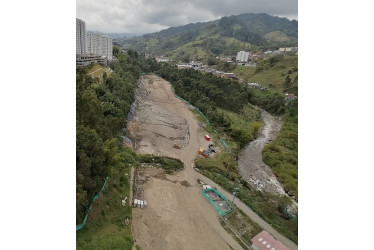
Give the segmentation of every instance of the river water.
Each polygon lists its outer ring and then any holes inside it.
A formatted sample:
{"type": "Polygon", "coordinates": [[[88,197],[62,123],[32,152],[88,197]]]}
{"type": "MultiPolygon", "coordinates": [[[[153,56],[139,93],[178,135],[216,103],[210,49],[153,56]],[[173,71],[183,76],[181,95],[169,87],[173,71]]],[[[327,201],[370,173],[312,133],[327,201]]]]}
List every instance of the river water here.
{"type": "Polygon", "coordinates": [[[282,122],[280,118],[273,116],[264,110],[258,107],[256,107],[261,113],[261,117],[264,125],[259,132],[259,135],[257,139],[251,142],[240,151],[238,158],[238,163],[239,173],[244,179],[248,181],[251,186],[257,190],[275,194],[286,195],[286,194],[281,184],[272,172],[270,167],[263,162],[262,155],[262,150],[265,145],[276,139],[277,136],[282,126],[282,122]]]}

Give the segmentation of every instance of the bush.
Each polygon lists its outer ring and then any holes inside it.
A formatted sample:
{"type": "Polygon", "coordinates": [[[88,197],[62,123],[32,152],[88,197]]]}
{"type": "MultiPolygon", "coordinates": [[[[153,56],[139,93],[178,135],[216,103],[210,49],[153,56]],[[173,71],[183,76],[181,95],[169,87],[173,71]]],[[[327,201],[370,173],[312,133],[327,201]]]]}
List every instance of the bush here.
{"type": "Polygon", "coordinates": [[[173,170],[182,169],[184,166],[183,162],[178,159],[167,157],[160,157],[155,155],[147,154],[145,155],[140,155],[138,156],[138,160],[142,163],[147,163],[152,164],[155,166],[160,167],[166,170],[173,170]]]}

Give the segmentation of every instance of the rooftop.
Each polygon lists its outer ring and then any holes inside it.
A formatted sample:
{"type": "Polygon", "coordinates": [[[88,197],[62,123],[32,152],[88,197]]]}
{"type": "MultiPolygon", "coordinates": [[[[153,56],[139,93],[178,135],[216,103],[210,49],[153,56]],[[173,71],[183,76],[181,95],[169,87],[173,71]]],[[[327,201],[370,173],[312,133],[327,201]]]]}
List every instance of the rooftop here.
{"type": "Polygon", "coordinates": [[[252,242],[262,250],[290,250],[280,242],[274,238],[271,234],[264,230],[262,232],[255,236],[252,240],[252,242]]]}

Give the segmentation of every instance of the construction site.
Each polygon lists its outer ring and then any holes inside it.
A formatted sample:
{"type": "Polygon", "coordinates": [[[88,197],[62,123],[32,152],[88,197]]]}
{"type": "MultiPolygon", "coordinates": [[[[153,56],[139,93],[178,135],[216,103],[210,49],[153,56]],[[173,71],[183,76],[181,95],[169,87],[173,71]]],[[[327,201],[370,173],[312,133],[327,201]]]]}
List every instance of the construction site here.
{"type": "Polygon", "coordinates": [[[147,75],[142,78],[136,93],[136,102],[132,119],[128,123],[127,130],[132,141],[133,148],[140,154],[152,154],[160,156],[166,156],[179,159],[184,163],[185,168],[170,174],[165,173],[163,169],[153,167],[147,163],[133,172],[133,221],[132,226],[135,243],[142,249],[243,249],[233,237],[220,224],[220,210],[224,214],[230,211],[230,203],[212,190],[204,189],[202,184],[198,182],[198,175],[193,168],[193,161],[200,153],[201,157],[213,157],[217,149],[201,127],[191,111],[193,107],[176,98],[168,82],[154,75],[147,75]]]}
{"type": "MultiPolygon", "coordinates": [[[[133,104],[130,112],[126,130],[132,146],[138,154],[149,154],[178,159],[183,162],[184,168],[176,171],[166,171],[154,163],[145,163],[132,171],[132,197],[129,201],[132,205],[132,228],[134,245],[144,249],[252,249],[250,243],[242,238],[238,232],[229,222],[227,216],[238,216],[238,212],[227,198],[234,199],[232,195],[224,190],[208,184],[216,184],[198,172],[198,168],[194,168],[194,161],[196,157],[203,157],[210,158],[224,150],[230,150],[224,141],[213,141],[204,129],[206,124],[199,122],[191,111],[196,108],[176,96],[171,87],[170,83],[154,75],[143,75],[139,81],[136,93],[136,100],[133,104]]],[[[252,215],[261,225],[284,242],[293,250],[298,248],[295,244],[274,230],[264,221],[239,200],[235,203],[248,214],[252,215]]]]}

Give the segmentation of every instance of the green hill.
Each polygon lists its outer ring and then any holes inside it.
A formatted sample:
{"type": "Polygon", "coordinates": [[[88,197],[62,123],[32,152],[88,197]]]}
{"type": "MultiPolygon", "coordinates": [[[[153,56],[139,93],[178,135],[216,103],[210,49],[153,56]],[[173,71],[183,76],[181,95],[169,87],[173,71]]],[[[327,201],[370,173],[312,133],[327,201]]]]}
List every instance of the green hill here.
{"type": "Polygon", "coordinates": [[[296,20],[291,21],[285,18],[281,18],[264,14],[243,14],[235,16],[223,17],[220,19],[208,22],[189,24],[182,26],[169,28],[156,33],[146,34],[142,36],[129,39],[120,39],[115,41],[126,48],[153,55],[165,55],[171,58],[185,60],[185,61],[205,58],[209,55],[234,55],[241,50],[247,50],[255,51],[260,48],[273,48],[277,49],[280,46],[297,46],[298,24],[296,20]]]}
{"type": "Polygon", "coordinates": [[[266,40],[282,42],[286,42],[293,41],[291,40],[295,38],[288,37],[285,33],[284,33],[280,31],[273,31],[268,33],[263,37],[266,39],[266,40]]]}
{"type": "Polygon", "coordinates": [[[257,62],[257,66],[256,68],[237,65],[232,72],[234,73],[247,82],[257,82],[263,86],[280,92],[284,92],[284,83],[287,76],[293,81],[297,79],[298,73],[298,55],[293,55],[291,56],[274,56],[266,60],[261,60],[257,62]]]}

